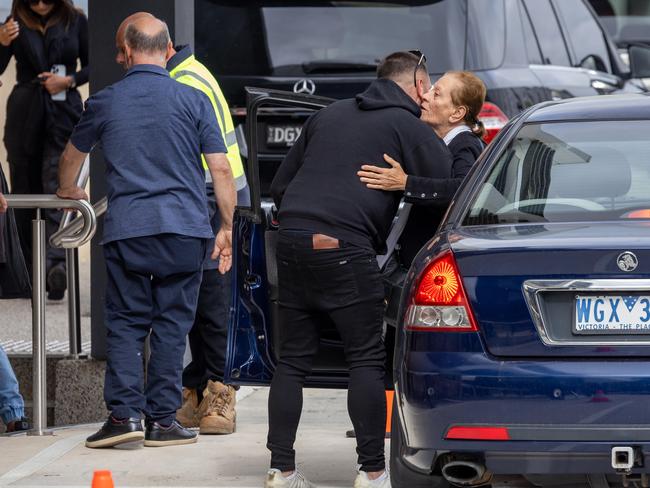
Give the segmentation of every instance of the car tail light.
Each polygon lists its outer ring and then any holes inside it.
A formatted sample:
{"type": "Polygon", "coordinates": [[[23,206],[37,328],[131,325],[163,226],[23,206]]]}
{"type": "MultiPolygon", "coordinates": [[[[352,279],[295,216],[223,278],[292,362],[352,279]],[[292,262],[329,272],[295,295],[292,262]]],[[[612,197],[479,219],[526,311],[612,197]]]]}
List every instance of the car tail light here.
{"type": "Polygon", "coordinates": [[[470,308],[452,252],[446,252],[430,263],[421,276],[414,295],[412,304],[408,308],[405,321],[405,329],[415,331],[451,331],[466,332],[478,330],[470,308]]]}
{"type": "Polygon", "coordinates": [[[486,134],[483,138],[486,143],[490,143],[502,128],[505,126],[509,119],[497,105],[489,102],[485,102],[478,117],[483,124],[486,130],[486,134]]]}
{"type": "Polygon", "coordinates": [[[445,439],[456,440],[488,440],[501,441],[510,440],[508,429],[505,427],[483,426],[452,426],[445,435],[445,439]]]}

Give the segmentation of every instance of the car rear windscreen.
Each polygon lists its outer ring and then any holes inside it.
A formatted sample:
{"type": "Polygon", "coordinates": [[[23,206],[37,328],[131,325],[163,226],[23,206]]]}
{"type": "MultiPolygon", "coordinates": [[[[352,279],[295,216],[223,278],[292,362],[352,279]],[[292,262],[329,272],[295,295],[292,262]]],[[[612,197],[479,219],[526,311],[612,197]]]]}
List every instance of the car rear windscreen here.
{"type": "Polygon", "coordinates": [[[650,219],[650,121],[604,121],[600,122],[568,122],[525,125],[492,167],[463,221],[463,225],[480,225],[526,223],[600,221],[650,219]]]}
{"type": "MultiPolygon", "coordinates": [[[[427,56],[429,72],[441,73],[448,70],[463,69],[465,65],[466,33],[468,10],[467,0],[451,0],[399,2],[341,1],[252,1],[196,0],[196,55],[217,75],[252,76],[304,76],[333,73],[374,72],[379,61],[389,53],[402,50],[421,50],[427,56]]],[[[502,18],[502,4],[498,1],[497,18],[502,18]]],[[[495,47],[493,43],[484,49],[494,53],[495,47]]],[[[503,35],[495,33],[497,38],[503,35]]]]}

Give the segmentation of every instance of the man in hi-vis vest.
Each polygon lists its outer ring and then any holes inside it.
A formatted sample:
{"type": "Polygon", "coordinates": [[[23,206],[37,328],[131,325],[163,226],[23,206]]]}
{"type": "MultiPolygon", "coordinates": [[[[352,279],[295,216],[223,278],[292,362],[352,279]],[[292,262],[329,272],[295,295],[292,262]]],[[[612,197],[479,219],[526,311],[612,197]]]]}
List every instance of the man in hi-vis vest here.
{"type": "MultiPolygon", "coordinates": [[[[185,428],[200,427],[200,434],[229,434],[234,432],[236,416],[235,410],[236,392],[232,386],[223,384],[231,290],[231,271],[223,275],[217,271],[219,263],[210,259],[210,255],[206,254],[195,320],[188,337],[193,360],[183,370],[183,404],[177,413],[177,419],[185,428]]],[[[193,87],[205,93],[211,101],[227,151],[227,155],[232,171],[237,192],[237,205],[250,207],[250,194],[235,134],[234,126],[229,107],[216,80],[205,66],[195,58],[189,46],[169,49],[167,66],[170,76],[179,82],[193,87]]],[[[214,193],[210,172],[206,170],[206,192],[213,229],[219,229],[220,217],[214,202],[214,193]]],[[[116,36],[117,52],[116,62],[123,65],[122,50],[125,29],[128,24],[150,13],[139,12],[125,19],[116,36]]]]}

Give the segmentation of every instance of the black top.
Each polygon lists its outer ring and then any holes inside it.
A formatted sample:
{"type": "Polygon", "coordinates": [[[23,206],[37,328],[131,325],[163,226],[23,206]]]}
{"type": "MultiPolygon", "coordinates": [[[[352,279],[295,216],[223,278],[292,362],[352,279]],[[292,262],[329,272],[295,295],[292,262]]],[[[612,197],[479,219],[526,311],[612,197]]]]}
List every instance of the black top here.
{"type": "Polygon", "coordinates": [[[383,158],[384,152],[402,162],[407,173],[434,178],[450,178],[451,156],[443,142],[419,118],[421,109],[394,81],[376,79],[365,92],[352,99],[338,101],[314,114],[306,123],[299,139],[286,156],[272,183],[271,192],[279,211],[280,228],[322,233],[359,246],[373,249],[382,254],[391,223],[397,209],[401,195],[397,192],[387,192],[368,189],[356,175],[363,163],[388,167],[383,158]]]}
{"type": "Polygon", "coordinates": [[[7,47],[0,45],[0,75],[4,72],[12,56],[16,59],[17,81],[7,103],[7,115],[4,140],[9,161],[21,161],[27,153],[35,157],[44,152],[55,154],[63,150],[68,139],[83,110],[80,94],[76,89],[67,90],[65,101],[54,101],[37,78],[40,73],[51,71],[53,65],[62,64],[66,66],[66,74],[74,76],[77,86],[88,82],[89,77],[88,54],[88,20],[80,11],[72,20],[68,27],[60,23],[50,27],[44,34],[27,28],[19,19],[20,35],[7,47]],[[75,73],[78,59],[81,63],[81,70],[75,73]]]}
{"type": "Polygon", "coordinates": [[[484,142],[471,132],[461,132],[449,143],[448,148],[453,156],[452,173],[452,178],[442,179],[434,179],[412,175],[408,175],[404,196],[406,201],[413,204],[409,218],[400,240],[400,260],[405,266],[409,266],[418,252],[427,241],[433,237],[450,203],[461,184],[485,146],[484,142]]]}
{"type": "Polygon", "coordinates": [[[0,45],[0,74],[4,73],[12,56],[16,56],[17,82],[21,83],[38,82],[37,75],[43,72],[50,71],[53,65],[62,64],[66,66],[66,74],[74,76],[77,87],[87,83],[89,78],[88,53],[88,22],[86,16],[80,11],[73,19],[67,29],[64,24],[57,24],[49,28],[44,35],[39,32],[27,28],[20,20],[16,19],[20,26],[20,35],[7,47],[0,45]],[[76,72],[78,58],[81,63],[81,70],[76,72]]]}

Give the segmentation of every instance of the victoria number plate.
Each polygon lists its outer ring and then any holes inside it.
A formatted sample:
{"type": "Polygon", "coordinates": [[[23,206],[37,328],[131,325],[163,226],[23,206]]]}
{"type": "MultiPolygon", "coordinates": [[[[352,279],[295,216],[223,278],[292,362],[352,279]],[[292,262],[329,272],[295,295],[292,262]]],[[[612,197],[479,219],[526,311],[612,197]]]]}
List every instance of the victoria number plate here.
{"type": "Polygon", "coordinates": [[[273,146],[290,147],[294,145],[300,135],[302,129],[301,125],[267,125],[267,146],[273,146]]]}
{"type": "Polygon", "coordinates": [[[632,296],[623,295],[583,296],[577,295],[575,299],[575,310],[573,328],[573,332],[577,334],[603,335],[612,334],[622,335],[629,334],[650,334],[650,295],[632,296]]]}

